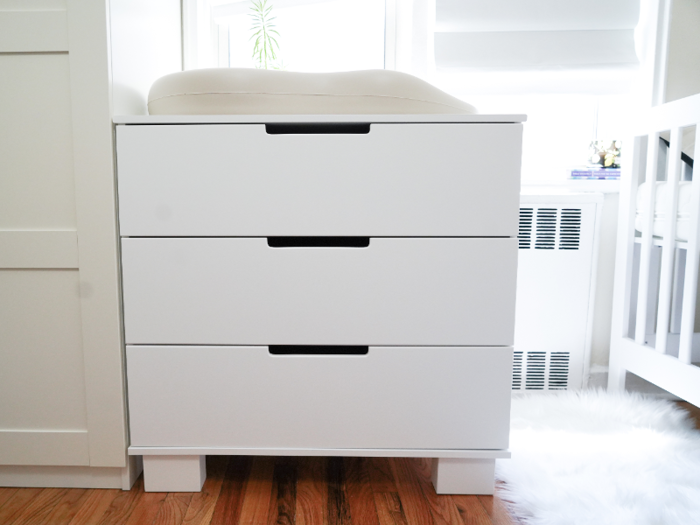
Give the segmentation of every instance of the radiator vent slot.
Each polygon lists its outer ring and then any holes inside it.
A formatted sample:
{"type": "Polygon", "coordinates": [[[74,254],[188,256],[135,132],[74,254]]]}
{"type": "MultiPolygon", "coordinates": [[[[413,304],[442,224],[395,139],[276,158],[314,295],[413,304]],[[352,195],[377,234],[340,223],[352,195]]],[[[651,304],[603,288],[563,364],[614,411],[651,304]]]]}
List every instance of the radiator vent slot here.
{"type": "Polygon", "coordinates": [[[546,207],[541,208],[531,207],[521,207],[520,211],[518,236],[520,249],[557,250],[579,250],[581,238],[582,208],[560,208],[546,207]]]}
{"type": "Polygon", "coordinates": [[[537,211],[536,234],[535,249],[546,249],[550,250],[555,248],[556,244],[557,222],[558,210],[554,208],[541,208],[537,211]]]}
{"type": "Polygon", "coordinates": [[[562,209],[561,214],[559,242],[559,249],[570,250],[578,250],[579,248],[581,229],[581,209],[562,209]]]}
{"type": "Polygon", "coordinates": [[[570,356],[568,352],[552,352],[550,356],[549,375],[549,390],[566,390],[568,385],[569,360],[570,356]]]}
{"type": "Polygon", "coordinates": [[[545,384],[546,352],[527,352],[527,371],[525,381],[525,390],[544,390],[545,384]]]}
{"type": "Polygon", "coordinates": [[[532,235],[533,208],[520,208],[519,227],[519,232],[518,236],[520,249],[528,249],[531,247],[532,235]]]}
{"type": "Polygon", "coordinates": [[[547,391],[566,390],[569,385],[570,352],[555,352],[535,351],[529,352],[515,351],[513,355],[513,369],[512,390],[538,390],[547,391]]]}
{"type": "Polygon", "coordinates": [[[522,387],[522,368],[523,352],[519,352],[515,351],[513,355],[513,369],[512,390],[520,390],[522,387]]]}

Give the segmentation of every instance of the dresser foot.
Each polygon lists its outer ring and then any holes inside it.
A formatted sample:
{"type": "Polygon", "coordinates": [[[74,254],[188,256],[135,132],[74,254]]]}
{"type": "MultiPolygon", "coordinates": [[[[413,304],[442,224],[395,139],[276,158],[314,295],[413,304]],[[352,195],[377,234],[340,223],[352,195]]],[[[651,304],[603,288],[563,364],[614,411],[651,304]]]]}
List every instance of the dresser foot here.
{"type": "Polygon", "coordinates": [[[495,485],[495,459],[486,459],[440,458],[433,460],[431,478],[437,494],[493,494],[495,485]]]}
{"type": "Polygon", "coordinates": [[[161,455],[143,455],[144,491],[149,492],[200,492],[206,478],[206,468],[205,463],[206,455],[175,455],[171,456],[161,455]]]}

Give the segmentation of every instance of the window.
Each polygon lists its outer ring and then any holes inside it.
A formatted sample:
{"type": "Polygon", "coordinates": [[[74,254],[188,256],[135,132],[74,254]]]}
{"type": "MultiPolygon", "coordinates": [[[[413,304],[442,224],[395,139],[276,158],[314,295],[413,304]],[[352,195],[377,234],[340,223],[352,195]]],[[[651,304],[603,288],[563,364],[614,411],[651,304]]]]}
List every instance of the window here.
{"type": "MultiPolygon", "coordinates": [[[[324,72],[384,68],[385,0],[267,0],[267,7],[272,7],[270,15],[278,35],[274,35],[279,45],[279,51],[272,67],[291,71],[324,72]]],[[[185,0],[184,11],[185,55],[185,69],[210,67],[257,67],[253,57],[252,0],[185,0]]]]}
{"type": "MultiPolygon", "coordinates": [[[[483,113],[526,113],[522,172],[524,181],[565,181],[571,168],[586,164],[589,142],[599,139],[621,139],[625,126],[640,105],[640,69],[634,35],[640,15],[639,0],[592,0],[595,6],[614,9],[604,18],[588,5],[562,3],[558,0],[532,0],[540,8],[532,9],[518,0],[411,0],[269,0],[280,50],[271,66],[289,71],[324,72],[386,68],[400,70],[420,77],[452,95],[476,106],[483,113]]],[[[251,0],[183,0],[185,28],[185,68],[218,67],[257,67],[253,55],[251,0]]]]}

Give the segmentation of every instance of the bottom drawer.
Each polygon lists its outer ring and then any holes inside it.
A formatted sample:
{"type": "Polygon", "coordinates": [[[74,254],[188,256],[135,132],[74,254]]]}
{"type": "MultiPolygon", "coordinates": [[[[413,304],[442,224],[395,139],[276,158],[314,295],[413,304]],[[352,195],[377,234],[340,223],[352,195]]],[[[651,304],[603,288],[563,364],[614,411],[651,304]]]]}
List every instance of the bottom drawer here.
{"type": "Polygon", "coordinates": [[[507,347],[372,347],[364,355],[273,355],[268,347],[127,346],[128,393],[130,414],[131,446],[278,448],[506,449],[508,445],[512,349],[507,347]]]}

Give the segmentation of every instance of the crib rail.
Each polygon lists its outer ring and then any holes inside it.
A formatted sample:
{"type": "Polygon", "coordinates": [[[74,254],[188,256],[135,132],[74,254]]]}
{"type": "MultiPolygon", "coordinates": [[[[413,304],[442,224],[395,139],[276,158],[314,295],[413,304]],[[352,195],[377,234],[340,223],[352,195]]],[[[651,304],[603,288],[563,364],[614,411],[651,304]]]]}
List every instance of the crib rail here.
{"type": "MultiPolygon", "coordinates": [[[[616,270],[616,286],[613,310],[614,314],[611,347],[610,387],[618,386],[624,382],[624,369],[633,366],[623,360],[631,354],[631,347],[646,349],[640,355],[650,356],[647,350],[675,359],[679,364],[690,365],[692,360],[697,298],[698,274],[700,267],[700,174],[695,174],[691,183],[690,234],[687,242],[676,242],[679,200],[679,185],[682,170],[681,145],[684,134],[700,125],[700,94],[652,108],[638,126],[632,141],[632,151],[623,164],[621,207],[616,270]],[[661,237],[654,237],[655,210],[659,196],[656,183],[663,180],[666,185],[663,206],[666,216],[661,237]],[[635,228],[638,188],[642,182],[647,182],[648,191],[641,213],[642,235],[638,235],[635,228]],[[660,135],[670,132],[670,145],[666,163],[660,163],[660,135]]],[[[696,133],[694,154],[700,153],[700,133],[696,133]]]]}
{"type": "MultiPolygon", "coordinates": [[[[662,353],[666,353],[671,309],[671,302],[673,297],[672,288],[675,258],[677,253],[675,248],[678,201],[678,184],[680,176],[680,151],[681,129],[674,126],[671,130],[671,146],[669,154],[669,167],[667,173],[667,185],[670,185],[670,189],[667,193],[667,207],[671,210],[669,220],[667,220],[664,228],[658,304],[656,350],[662,353]]],[[[652,218],[652,228],[645,232],[647,239],[653,237],[654,202],[647,215],[652,218]]],[[[653,149],[658,149],[659,144],[657,143],[653,149]]],[[[651,135],[656,136],[657,131],[651,135]]],[[[648,283],[648,279],[642,282],[648,283]]]]}
{"type": "MultiPolygon", "coordinates": [[[[644,230],[642,234],[636,311],[635,340],[638,344],[646,344],[649,332],[656,334],[654,349],[661,353],[667,353],[673,297],[681,290],[674,289],[674,271],[680,268],[676,260],[679,256],[676,247],[676,231],[678,207],[678,191],[681,168],[681,147],[683,128],[695,127],[700,121],[700,96],[696,96],[652,108],[643,127],[644,135],[636,136],[633,147],[640,148],[646,142],[647,155],[645,164],[641,165],[639,155],[632,155],[632,191],[637,189],[645,170],[645,180],[650,188],[642,216],[644,230]],[[667,219],[664,224],[660,270],[658,281],[651,275],[656,201],[656,183],[659,179],[659,163],[660,133],[670,130],[671,137],[665,176],[667,186],[665,207],[667,219]],[[655,309],[649,307],[651,286],[658,286],[658,298],[655,325],[647,318],[655,309]]],[[[699,177],[695,177],[691,187],[692,198],[691,231],[687,246],[684,268],[680,329],[679,359],[687,365],[691,362],[696,303],[698,267],[700,263],[698,226],[700,203],[700,186],[699,177]]],[[[631,215],[637,213],[633,200],[628,211],[631,215]]],[[[700,135],[696,134],[696,142],[700,135]]]]}

